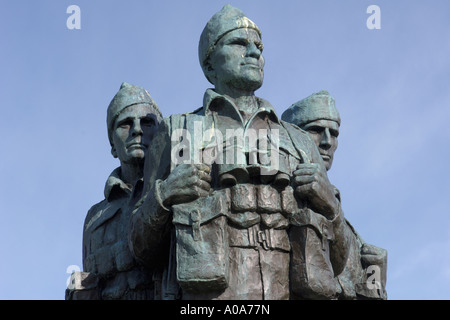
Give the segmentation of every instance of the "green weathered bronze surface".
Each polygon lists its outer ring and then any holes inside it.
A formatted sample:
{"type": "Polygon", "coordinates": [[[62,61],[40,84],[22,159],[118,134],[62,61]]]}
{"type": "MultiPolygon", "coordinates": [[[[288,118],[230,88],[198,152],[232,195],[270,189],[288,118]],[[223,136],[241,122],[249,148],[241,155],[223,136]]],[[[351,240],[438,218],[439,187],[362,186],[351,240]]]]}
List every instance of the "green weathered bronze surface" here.
{"type": "MultiPolygon", "coordinates": [[[[339,283],[341,288],[338,297],[340,299],[387,299],[387,294],[385,288],[386,283],[387,261],[387,251],[365,242],[360,235],[356,232],[348,220],[347,225],[354,234],[354,238],[350,245],[349,255],[344,270],[337,277],[339,283]],[[379,285],[367,286],[369,280],[368,276],[373,274],[367,269],[376,266],[380,271],[379,285]]],[[[335,152],[338,146],[338,139],[341,120],[339,113],[336,107],[335,99],[326,90],[322,90],[298,101],[288,108],[282,115],[282,119],[298,126],[309,134],[316,145],[328,171],[331,169],[335,152]]],[[[336,193],[340,200],[340,192],[336,187],[336,193]]]]}
{"type": "Polygon", "coordinates": [[[367,290],[367,271],[369,263],[385,268],[386,252],[364,243],[344,217],[338,189],[329,182],[327,172],[331,167],[339,131],[340,119],[334,100],[325,90],[303,100],[288,109],[280,120],[269,101],[254,94],[263,85],[265,64],[261,29],[239,9],[226,5],[209,20],[200,37],[198,51],[200,64],[205,76],[214,87],[205,91],[202,107],[186,114],[175,114],[161,120],[157,106],[144,89],[124,84],[108,109],[107,127],[113,154],[122,164],[108,179],[104,200],[91,209],[86,218],[83,247],[84,272],[73,275],[73,281],[81,284],[67,291],[67,299],[249,299],[256,300],[385,298],[384,285],[379,291],[367,290]],[[129,140],[139,135],[142,140],[141,146],[130,147],[129,140]],[[221,161],[230,156],[232,161],[221,161]],[[142,129],[146,120],[148,127],[142,129]]]}
{"type": "Polygon", "coordinates": [[[93,206],[89,211],[85,219],[83,234],[83,272],[75,272],[71,278],[71,284],[66,292],[66,299],[78,300],[83,299],[154,299],[154,284],[150,273],[136,261],[128,245],[128,234],[130,214],[133,204],[131,197],[136,185],[142,184],[142,178],[145,154],[155,132],[162,117],[157,105],[145,89],[124,82],[108,107],[107,112],[107,129],[112,155],[120,160],[120,167],[116,168],[107,179],[104,192],[105,199],[93,206]]]}

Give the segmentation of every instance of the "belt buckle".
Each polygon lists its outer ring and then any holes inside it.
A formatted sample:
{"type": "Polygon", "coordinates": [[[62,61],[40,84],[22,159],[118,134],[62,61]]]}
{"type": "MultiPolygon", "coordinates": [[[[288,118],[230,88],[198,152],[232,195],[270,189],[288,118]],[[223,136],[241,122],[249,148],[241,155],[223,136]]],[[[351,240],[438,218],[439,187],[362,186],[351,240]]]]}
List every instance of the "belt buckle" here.
{"type": "Polygon", "coordinates": [[[269,250],[270,248],[270,230],[266,229],[265,230],[261,230],[257,231],[257,242],[260,243],[264,250],[269,250]]]}

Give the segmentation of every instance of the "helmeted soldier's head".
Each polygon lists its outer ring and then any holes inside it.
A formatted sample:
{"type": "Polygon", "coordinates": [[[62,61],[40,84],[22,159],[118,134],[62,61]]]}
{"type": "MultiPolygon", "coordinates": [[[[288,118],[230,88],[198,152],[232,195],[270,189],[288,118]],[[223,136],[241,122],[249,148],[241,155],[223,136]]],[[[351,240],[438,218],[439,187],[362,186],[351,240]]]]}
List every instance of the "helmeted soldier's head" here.
{"type": "Polygon", "coordinates": [[[247,18],[242,11],[227,4],[208,21],[201,35],[199,43],[199,58],[201,66],[205,75],[210,82],[215,85],[216,90],[220,92],[224,88],[231,88],[242,91],[254,91],[261,87],[263,81],[264,75],[263,69],[264,65],[264,59],[262,55],[263,45],[261,41],[261,32],[254,22],[247,18]]]}
{"type": "Polygon", "coordinates": [[[114,157],[119,159],[122,163],[130,163],[143,162],[145,156],[145,152],[149,145],[162,119],[162,115],[157,105],[148,92],[144,89],[124,82],[117,93],[112,100],[107,109],[107,120],[108,136],[111,146],[111,152],[114,157]]]}
{"type": "Polygon", "coordinates": [[[324,162],[327,170],[331,168],[335,151],[336,151],[338,144],[339,129],[341,121],[339,113],[335,105],[335,101],[326,90],[322,90],[307,97],[295,103],[286,110],[282,115],[282,120],[292,123],[298,126],[302,129],[308,132],[318,148],[324,162]]]}

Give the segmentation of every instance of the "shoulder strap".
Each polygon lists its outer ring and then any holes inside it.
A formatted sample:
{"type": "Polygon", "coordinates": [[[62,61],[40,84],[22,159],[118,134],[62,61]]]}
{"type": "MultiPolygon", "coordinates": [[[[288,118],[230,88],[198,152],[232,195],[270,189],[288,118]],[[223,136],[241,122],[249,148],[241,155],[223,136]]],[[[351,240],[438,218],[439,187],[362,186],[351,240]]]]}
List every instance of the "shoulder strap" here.
{"type": "Polygon", "coordinates": [[[298,129],[300,128],[294,128],[291,124],[284,121],[280,121],[280,122],[287,132],[303,164],[304,163],[310,163],[311,161],[307,154],[302,148],[304,145],[304,143],[301,143],[300,136],[303,133],[298,129]]]}

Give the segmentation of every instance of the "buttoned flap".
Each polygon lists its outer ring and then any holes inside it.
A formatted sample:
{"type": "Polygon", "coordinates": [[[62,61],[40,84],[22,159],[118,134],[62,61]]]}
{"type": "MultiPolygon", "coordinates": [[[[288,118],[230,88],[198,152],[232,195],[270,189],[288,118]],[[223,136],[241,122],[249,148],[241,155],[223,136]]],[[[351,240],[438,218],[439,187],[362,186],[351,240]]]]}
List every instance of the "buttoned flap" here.
{"type": "Polygon", "coordinates": [[[298,203],[294,195],[294,190],[291,186],[287,186],[281,193],[280,199],[281,203],[282,214],[289,218],[299,212],[300,210],[298,203]]]}
{"type": "Polygon", "coordinates": [[[87,230],[91,229],[91,232],[99,227],[107,221],[113,218],[120,210],[123,203],[122,201],[116,201],[112,202],[107,202],[104,207],[99,210],[96,214],[94,214],[90,221],[87,224],[85,229],[87,230]]]}
{"type": "Polygon", "coordinates": [[[254,225],[259,223],[261,220],[261,215],[255,212],[239,212],[233,213],[228,216],[229,221],[236,226],[240,228],[248,228],[254,225]]]}
{"type": "Polygon", "coordinates": [[[229,269],[228,271],[229,253],[228,236],[225,216],[220,216],[201,226],[195,223],[192,227],[178,224],[175,226],[176,232],[176,257],[177,279],[184,292],[196,292],[223,291],[228,285],[229,269]]]}
{"type": "Polygon", "coordinates": [[[255,185],[246,183],[247,184],[238,184],[234,185],[231,189],[231,207],[233,211],[237,212],[256,211],[257,209],[257,200],[256,187],[255,185]]]}
{"type": "Polygon", "coordinates": [[[262,213],[261,216],[262,223],[269,228],[280,229],[286,229],[289,225],[289,220],[286,218],[280,213],[270,213],[272,214],[262,213]]]}
{"type": "Polygon", "coordinates": [[[191,202],[172,206],[173,212],[173,218],[172,222],[175,224],[187,225],[204,224],[217,217],[227,215],[229,208],[229,189],[216,190],[213,194],[207,197],[201,197],[196,200],[191,202]]]}
{"type": "Polygon", "coordinates": [[[325,238],[330,241],[334,240],[334,229],[331,222],[321,214],[315,212],[308,208],[301,209],[291,217],[290,224],[297,226],[309,226],[314,228],[318,232],[321,237],[325,238]]]}
{"type": "Polygon", "coordinates": [[[269,185],[258,185],[257,192],[257,200],[258,210],[262,212],[269,212],[273,213],[281,211],[280,200],[279,192],[273,187],[269,185]]]}

